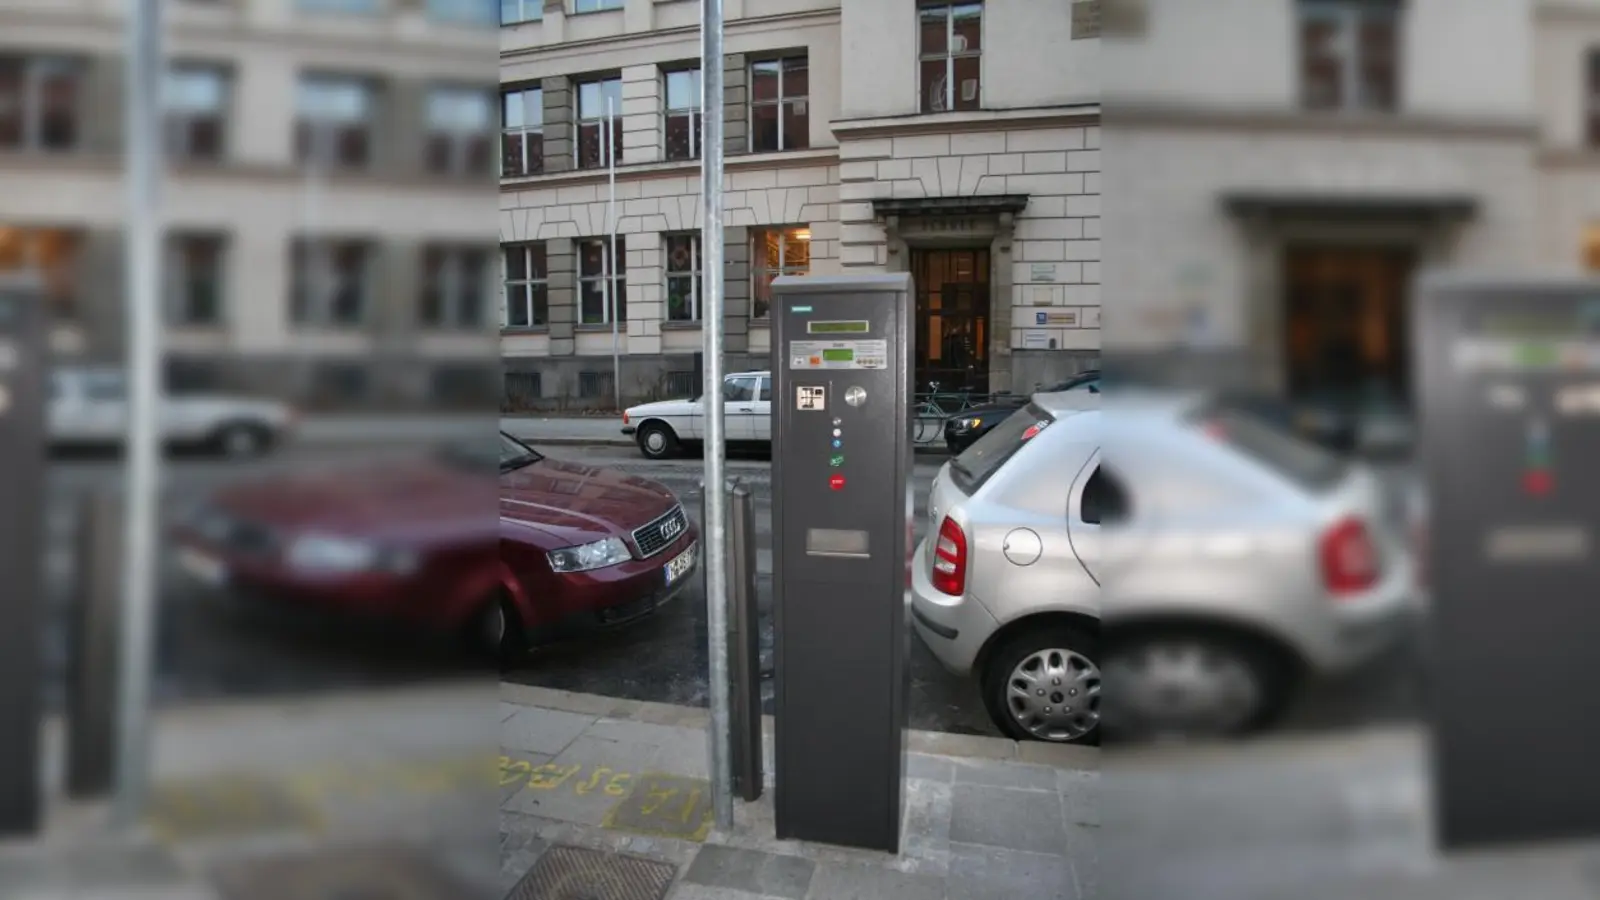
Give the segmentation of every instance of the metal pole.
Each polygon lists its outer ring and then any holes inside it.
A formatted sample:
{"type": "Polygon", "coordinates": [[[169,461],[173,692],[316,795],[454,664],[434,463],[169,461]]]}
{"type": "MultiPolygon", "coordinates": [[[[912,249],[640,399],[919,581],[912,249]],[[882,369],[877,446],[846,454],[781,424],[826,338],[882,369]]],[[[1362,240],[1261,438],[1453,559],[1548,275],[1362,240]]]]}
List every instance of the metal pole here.
{"type": "Polygon", "coordinates": [[[611,276],[608,281],[610,285],[613,369],[614,402],[618,410],[622,409],[620,373],[619,326],[617,315],[619,303],[614,282],[618,265],[616,236],[617,220],[615,209],[615,121],[613,98],[608,95],[606,99],[605,150],[608,161],[608,222],[610,269],[611,276]]]}
{"type": "Polygon", "coordinates": [[[723,401],[724,331],[723,124],[724,83],[723,0],[701,0],[702,77],[701,82],[702,135],[702,188],[703,212],[702,247],[705,299],[703,314],[705,401],[704,484],[719,492],[718,501],[706,503],[705,535],[706,599],[708,609],[711,777],[715,822],[725,831],[733,826],[728,631],[729,607],[728,582],[727,504],[721,501],[725,483],[725,411],[723,401]]]}
{"type": "Polygon", "coordinates": [[[124,218],[128,261],[127,316],[130,328],[128,345],[129,427],[126,444],[127,460],[119,695],[115,822],[123,826],[135,825],[143,810],[148,781],[149,723],[148,719],[155,611],[157,514],[159,463],[158,405],[161,401],[160,247],[165,234],[160,205],[160,91],[163,68],[161,0],[130,0],[126,90],[127,148],[126,152],[127,210],[124,218]]]}

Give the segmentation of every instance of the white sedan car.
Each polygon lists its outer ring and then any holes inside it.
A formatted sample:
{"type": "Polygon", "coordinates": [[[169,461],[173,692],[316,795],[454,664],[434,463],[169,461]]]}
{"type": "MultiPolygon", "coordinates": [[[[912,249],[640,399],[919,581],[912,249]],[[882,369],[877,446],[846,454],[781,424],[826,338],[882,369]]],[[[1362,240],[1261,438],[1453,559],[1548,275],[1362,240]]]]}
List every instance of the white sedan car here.
{"type": "MultiPolygon", "coordinates": [[[[295,417],[293,409],[280,402],[212,393],[169,393],[162,397],[159,425],[162,439],[169,445],[205,447],[235,458],[260,455],[281,440],[293,427],[295,417]]],[[[121,444],[128,433],[129,415],[126,380],[122,370],[109,368],[68,368],[52,372],[48,410],[48,437],[55,446],[104,446],[121,444]]]]}
{"type": "MultiPolygon", "coordinates": [[[[687,447],[704,442],[706,409],[703,397],[669,400],[638,405],[624,410],[622,433],[635,436],[643,455],[652,459],[670,458],[687,447]]],[[[725,377],[723,390],[726,438],[730,445],[758,445],[769,448],[772,439],[771,416],[772,379],[769,371],[733,373],[725,377]]]]}

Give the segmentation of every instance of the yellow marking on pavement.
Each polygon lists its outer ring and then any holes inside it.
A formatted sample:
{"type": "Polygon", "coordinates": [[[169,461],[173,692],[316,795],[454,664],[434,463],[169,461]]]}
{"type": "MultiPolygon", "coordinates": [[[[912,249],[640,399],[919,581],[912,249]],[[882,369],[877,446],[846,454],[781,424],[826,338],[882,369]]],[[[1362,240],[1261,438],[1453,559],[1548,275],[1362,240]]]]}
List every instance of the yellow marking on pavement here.
{"type": "Polygon", "coordinates": [[[623,831],[649,836],[703,842],[711,831],[712,815],[708,801],[709,785],[706,780],[668,774],[652,773],[639,776],[630,792],[614,805],[603,820],[602,827],[610,830],[623,831]]]}

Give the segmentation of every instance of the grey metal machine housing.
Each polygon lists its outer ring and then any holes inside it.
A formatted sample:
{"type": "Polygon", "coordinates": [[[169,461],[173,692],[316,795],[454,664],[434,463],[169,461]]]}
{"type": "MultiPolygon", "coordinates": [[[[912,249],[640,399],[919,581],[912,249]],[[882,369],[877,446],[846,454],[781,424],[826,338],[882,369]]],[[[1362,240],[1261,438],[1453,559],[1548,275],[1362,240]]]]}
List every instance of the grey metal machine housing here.
{"type": "Polygon", "coordinates": [[[772,307],[774,616],[776,680],[775,739],[775,809],[777,837],[898,853],[902,815],[908,675],[907,571],[911,532],[911,278],[907,273],[850,277],[780,277],[774,282],[772,307]]]}

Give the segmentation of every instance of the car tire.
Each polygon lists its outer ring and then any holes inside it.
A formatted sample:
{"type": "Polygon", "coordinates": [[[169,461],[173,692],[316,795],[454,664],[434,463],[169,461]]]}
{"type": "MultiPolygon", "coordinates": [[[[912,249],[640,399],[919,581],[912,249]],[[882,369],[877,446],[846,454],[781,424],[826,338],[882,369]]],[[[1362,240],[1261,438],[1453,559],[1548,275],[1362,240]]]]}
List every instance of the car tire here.
{"type": "Polygon", "coordinates": [[[679,440],[670,426],[660,422],[649,422],[640,427],[637,438],[638,445],[645,457],[656,460],[672,458],[679,452],[679,440]]]}
{"type": "Polygon", "coordinates": [[[1300,668],[1287,651],[1264,640],[1223,628],[1211,629],[1198,625],[1138,629],[1118,636],[1106,648],[1103,667],[1118,696],[1118,715],[1104,724],[1107,735],[1119,742],[1137,742],[1166,738],[1230,738],[1259,732],[1275,723],[1287,709],[1300,683],[1300,668]],[[1208,700],[1200,674],[1212,676],[1211,696],[1208,700]],[[1121,720],[1124,709],[1130,717],[1121,720]]]}
{"type": "Polygon", "coordinates": [[[463,635],[463,642],[468,652],[496,665],[502,671],[525,654],[528,648],[520,618],[515,607],[503,592],[497,591],[480,605],[479,610],[470,620],[463,635]]]}
{"type": "Polygon", "coordinates": [[[217,429],[210,442],[213,448],[223,456],[240,459],[255,457],[263,454],[271,447],[273,436],[271,429],[258,423],[248,422],[232,422],[224,425],[217,429]]]}
{"type": "Polygon", "coordinates": [[[1015,740],[1098,746],[1100,731],[1098,726],[1100,685],[1097,636],[1067,624],[1047,624],[1010,636],[989,654],[981,676],[981,688],[985,705],[995,725],[1006,735],[1015,740]],[[1043,692],[1025,700],[1013,694],[1013,685],[1031,681],[1032,677],[1055,683],[1040,683],[1034,690],[1043,692]],[[1032,716],[1032,727],[1023,721],[1032,716]],[[1063,707],[1074,712],[1061,715],[1063,707]]]}

